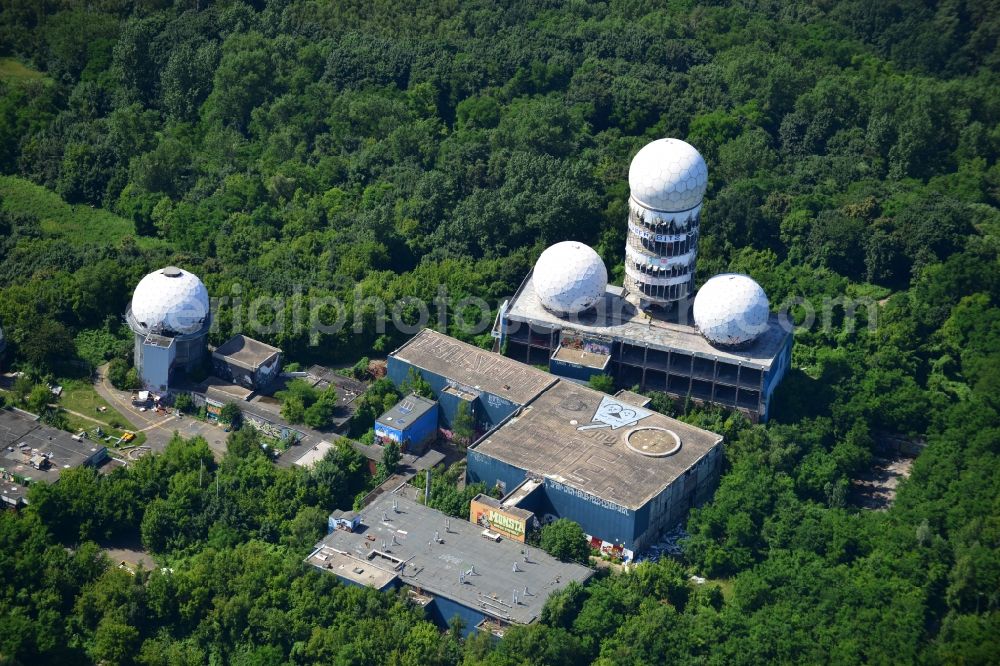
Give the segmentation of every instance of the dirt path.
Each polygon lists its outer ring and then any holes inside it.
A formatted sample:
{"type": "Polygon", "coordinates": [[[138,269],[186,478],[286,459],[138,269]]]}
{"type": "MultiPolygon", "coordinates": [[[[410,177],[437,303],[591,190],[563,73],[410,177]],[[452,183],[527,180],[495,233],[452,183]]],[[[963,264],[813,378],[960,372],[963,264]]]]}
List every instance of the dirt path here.
{"type": "Polygon", "coordinates": [[[50,405],[50,407],[61,409],[66,412],[73,415],[106,427],[110,429],[116,429],[115,427],[108,423],[85,414],[56,405],[50,405]]]}

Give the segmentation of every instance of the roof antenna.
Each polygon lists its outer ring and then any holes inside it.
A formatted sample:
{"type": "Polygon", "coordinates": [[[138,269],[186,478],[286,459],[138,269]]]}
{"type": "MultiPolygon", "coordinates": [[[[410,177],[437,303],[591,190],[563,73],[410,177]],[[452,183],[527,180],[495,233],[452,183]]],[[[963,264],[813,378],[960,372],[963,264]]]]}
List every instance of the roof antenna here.
{"type": "Polygon", "coordinates": [[[459,583],[463,585],[465,584],[465,575],[464,573],[460,573],[459,578],[459,583]]]}
{"type": "Polygon", "coordinates": [[[446,533],[450,533],[450,518],[449,518],[447,519],[446,520],[446,533]]]}
{"type": "Polygon", "coordinates": [[[393,502],[393,511],[396,513],[398,513],[398,506],[397,501],[394,497],[393,502]]]}
{"type": "Polygon", "coordinates": [[[519,572],[520,570],[518,566],[516,560],[513,564],[512,571],[515,572],[519,572]]]}
{"type": "Polygon", "coordinates": [[[525,587],[524,585],[523,596],[526,596],[524,597],[530,596],[527,584],[525,587]]]}
{"type": "Polygon", "coordinates": [[[442,541],[439,536],[439,532],[437,531],[435,531],[434,537],[434,541],[438,543],[441,543],[442,541]]]}
{"type": "Polygon", "coordinates": [[[513,592],[512,597],[513,605],[517,606],[519,602],[518,599],[517,590],[515,589],[513,592]]]}

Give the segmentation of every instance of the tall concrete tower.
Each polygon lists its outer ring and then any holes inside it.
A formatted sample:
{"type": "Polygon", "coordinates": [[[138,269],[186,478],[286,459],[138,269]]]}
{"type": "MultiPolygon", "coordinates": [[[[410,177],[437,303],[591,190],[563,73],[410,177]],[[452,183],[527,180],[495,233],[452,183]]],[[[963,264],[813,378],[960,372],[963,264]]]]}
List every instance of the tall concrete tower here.
{"type": "Polygon", "coordinates": [[[693,291],[701,206],[707,184],[708,173],[705,161],[694,147],[680,139],[666,138],[651,142],[640,150],[631,163],[629,173],[630,195],[624,286],[630,297],[638,301],[641,306],[657,306],[666,309],[689,297],[693,291]]]}

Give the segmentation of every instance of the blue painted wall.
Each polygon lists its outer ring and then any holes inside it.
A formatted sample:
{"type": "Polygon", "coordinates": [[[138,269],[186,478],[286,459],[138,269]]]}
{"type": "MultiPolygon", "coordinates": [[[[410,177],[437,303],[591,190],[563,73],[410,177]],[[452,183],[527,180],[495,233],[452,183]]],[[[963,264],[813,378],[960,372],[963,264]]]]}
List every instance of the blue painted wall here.
{"type": "MultiPolygon", "coordinates": [[[[443,392],[446,387],[453,384],[445,377],[412,365],[391,355],[387,362],[387,376],[396,386],[400,386],[405,380],[412,366],[430,386],[440,405],[440,420],[444,427],[450,427],[456,411],[459,400],[456,396],[443,392]]],[[[480,395],[473,403],[473,414],[482,430],[488,430],[518,409],[520,405],[500,396],[496,396],[485,392],[476,391],[470,387],[464,387],[480,395]]]]}
{"type": "Polygon", "coordinates": [[[545,480],[545,496],[552,514],[578,522],[586,533],[612,543],[620,543],[628,549],[633,549],[634,541],[645,529],[648,524],[648,507],[642,507],[638,512],[623,508],[619,509],[596,504],[590,498],[578,496],[574,490],[559,488],[556,483],[550,479],[545,480]]]}
{"type": "MultiPolygon", "coordinates": [[[[536,488],[518,503],[518,507],[534,513],[537,517],[546,512],[548,508],[544,490],[544,483],[536,488]]],[[[513,489],[508,487],[507,492],[510,493],[513,489]]]]}
{"type": "MultiPolygon", "coordinates": [[[[441,410],[441,422],[443,426],[450,429],[460,402],[468,402],[455,395],[441,391],[437,396],[441,410]]],[[[482,409],[479,405],[478,400],[469,401],[470,411],[477,424],[483,421],[482,409]]]]}
{"type": "Polygon", "coordinates": [[[425,607],[429,619],[443,629],[448,628],[450,620],[456,615],[460,617],[464,624],[462,632],[463,639],[476,631],[475,627],[487,616],[481,612],[446,598],[435,596],[434,601],[425,607]]]}
{"type": "Polygon", "coordinates": [[[469,449],[467,453],[467,478],[469,483],[484,482],[489,490],[500,481],[505,485],[504,493],[511,491],[526,478],[526,472],[514,466],[484,455],[473,449],[469,449]]]}
{"type": "MultiPolygon", "coordinates": [[[[573,490],[560,488],[550,479],[546,479],[543,486],[544,492],[533,493],[529,502],[522,506],[539,514],[547,513],[573,520],[581,525],[585,532],[609,542],[618,543],[629,549],[633,549],[635,541],[649,526],[649,506],[645,506],[636,511],[599,505],[587,497],[581,497],[573,490]]],[[[505,491],[510,492],[527,477],[526,472],[512,465],[480,453],[473,448],[467,452],[467,475],[469,483],[484,482],[489,489],[499,482],[506,484],[505,491]]]]}
{"type": "Polygon", "coordinates": [[[514,402],[506,398],[488,393],[482,392],[477,401],[481,405],[484,416],[483,422],[488,426],[486,429],[492,428],[501,422],[523,405],[514,402]]]}
{"type": "Polygon", "coordinates": [[[769,416],[770,402],[771,397],[777,386],[783,378],[790,366],[793,341],[793,336],[788,334],[784,347],[779,355],[776,363],[772,368],[770,372],[766,373],[763,382],[765,410],[759,419],[763,422],[766,422],[769,416]]]}
{"type": "Polygon", "coordinates": [[[437,433],[439,406],[435,405],[414,421],[404,424],[403,428],[399,428],[377,421],[373,427],[376,437],[386,437],[400,443],[403,451],[409,451],[415,449],[419,449],[422,444],[435,438],[437,433]]]}
{"type": "Polygon", "coordinates": [[[586,382],[593,376],[604,373],[599,369],[591,368],[569,363],[552,358],[549,362],[549,370],[552,374],[569,379],[586,382]]]}
{"type": "MultiPolygon", "coordinates": [[[[435,599],[424,608],[429,620],[433,622],[442,629],[447,629],[452,618],[457,615],[462,619],[463,623],[462,637],[465,638],[476,632],[476,626],[488,616],[478,610],[464,605],[453,600],[430,593],[435,599]]],[[[398,577],[378,591],[387,591],[401,588],[398,577]]],[[[356,587],[367,587],[356,582],[340,576],[334,573],[343,584],[356,587]]]]}

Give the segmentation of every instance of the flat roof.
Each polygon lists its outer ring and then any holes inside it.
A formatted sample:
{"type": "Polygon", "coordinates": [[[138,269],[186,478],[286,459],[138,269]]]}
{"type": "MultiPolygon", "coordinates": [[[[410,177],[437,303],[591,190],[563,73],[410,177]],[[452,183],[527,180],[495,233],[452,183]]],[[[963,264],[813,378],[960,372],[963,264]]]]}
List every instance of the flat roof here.
{"type": "Polygon", "coordinates": [[[496,499],[491,496],[484,494],[478,494],[471,500],[495,509],[501,510],[525,520],[533,516],[533,512],[517,506],[517,502],[524,498],[519,498],[509,503],[496,499]]]}
{"type": "Polygon", "coordinates": [[[600,354],[578,349],[569,348],[560,346],[556,351],[553,357],[558,360],[585,367],[602,370],[607,367],[610,357],[608,354],[600,354]]]}
{"type": "Polygon", "coordinates": [[[460,341],[431,329],[424,329],[392,354],[396,358],[454,381],[464,386],[505,398],[521,405],[525,404],[554,382],[555,376],[500,355],[460,341]]]}
{"type": "Polygon", "coordinates": [[[569,381],[560,380],[498,428],[473,446],[472,450],[629,509],[639,509],[695,464],[723,440],[721,436],[569,381]],[[670,444],[665,449],[653,448],[642,454],[643,445],[636,442],[650,439],[670,444]],[[674,440],[671,432],[680,439],[680,448],[667,456],[662,452],[673,448],[674,440]]]}
{"type": "Polygon", "coordinates": [[[412,393],[404,397],[385,413],[378,417],[377,422],[395,429],[405,430],[426,413],[436,407],[436,401],[412,393]]]}
{"type": "Polygon", "coordinates": [[[325,457],[325,456],[335,445],[327,440],[323,440],[313,446],[303,455],[294,461],[294,465],[306,468],[311,468],[325,457]]]}
{"type": "Polygon", "coordinates": [[[328,571],[360,585],[367,586],[380,590],[386,587],[397,577],[397,573],[390,567],[379,562],[360,560],[353,555],[322,544],[307,557],[306,562],[323,570],[328,571]]]}
{"type": "Polygon", "coordinates": [[[29,488],[12,482],[0,480],[0,500],[7,506],[16,508],[25,502],[25,497],[29,488]]]}
{"type": "Polygon", "coordinates": [[[679,351],[702,357],[723,360],[765,370],[769,369],[781,352],[790,333],[781,323],[777,315],[772,313],[768,329],[747,348],[736,350],[714,347],[698,333],[694,326],[682,321],[671,321],[669,316],[650,316],[622,297],[622,288],[609,285],[602,301],[586,312],[566,318],[557,317],[542,306],[535,292],[530,273],[508,305],[507,317],[547,327],[576,330],[661,349],[679,351]]]}
{"type": "Polygon", "coordinates": [[[561,562],[539,549],[506,538],[496,542],[482,537],[483,528],[465,520],[448,516],[411,500],[399,493],[385,493],[360,512],[362,528],[354,532],[336,530],[321,541],[307,562],[324,570],[338,573],[358,582],[368,574],[375,588],[385,587],[394,575],[403,583],[433,596],[442,596],[504,621],[527,624],[537,619],[548,596],[572,581],[586,581],[594,572],[583,565],[561,562]],[[339,557],[317,563],[317,554],[336,552],[339,557]],[[362,574],[355,573],[355,568],[363,569],[362,574]],[[518,603],[512,602],[516,590],[518,603]]]}
{"type": "Polygon", "coordinates": [[[644,395],[626,389],[622,389],[614,394],[614,397],[628,404],[639,407],[646,407],[651,403],[651,399],[644,395]]]}
{"type": "Polygon", "coordinates": [[[0,466],[10,473],[19,475],[34,482],[52,483],[58,480],[61,470],[81,466],[106,449],[105,444],[87,439],[76,441],[70,433],[44,425],[34,415],[9,409],[0,409],[0,466]],[[46,470],[37,470],[29,464],[34,448],[40,454],[49,454],[50,467],[46,470]]]}
{"type": "Polygon", "coordinates": [[[204,384],[205,388],[204,393],[207,398],[223,403],[232,402],[244,403],[255,392],[251,389],[210,377],[204,384]]]}
{"type": "Polygon", "coordinates": [[[174,339],[169,337],[153,333],[149,333],[145,339],[144,344],[148,346],[153,346],[163,348],[168,348],[174,344],[174,339]]]}
{"type": "Polygon", "coordinates": [[[256,369],[267,361],[273,356],[282,353],[280,349],[240,334],[237,334],[214,350],[213,355],[252,371],[256,369]]]}

